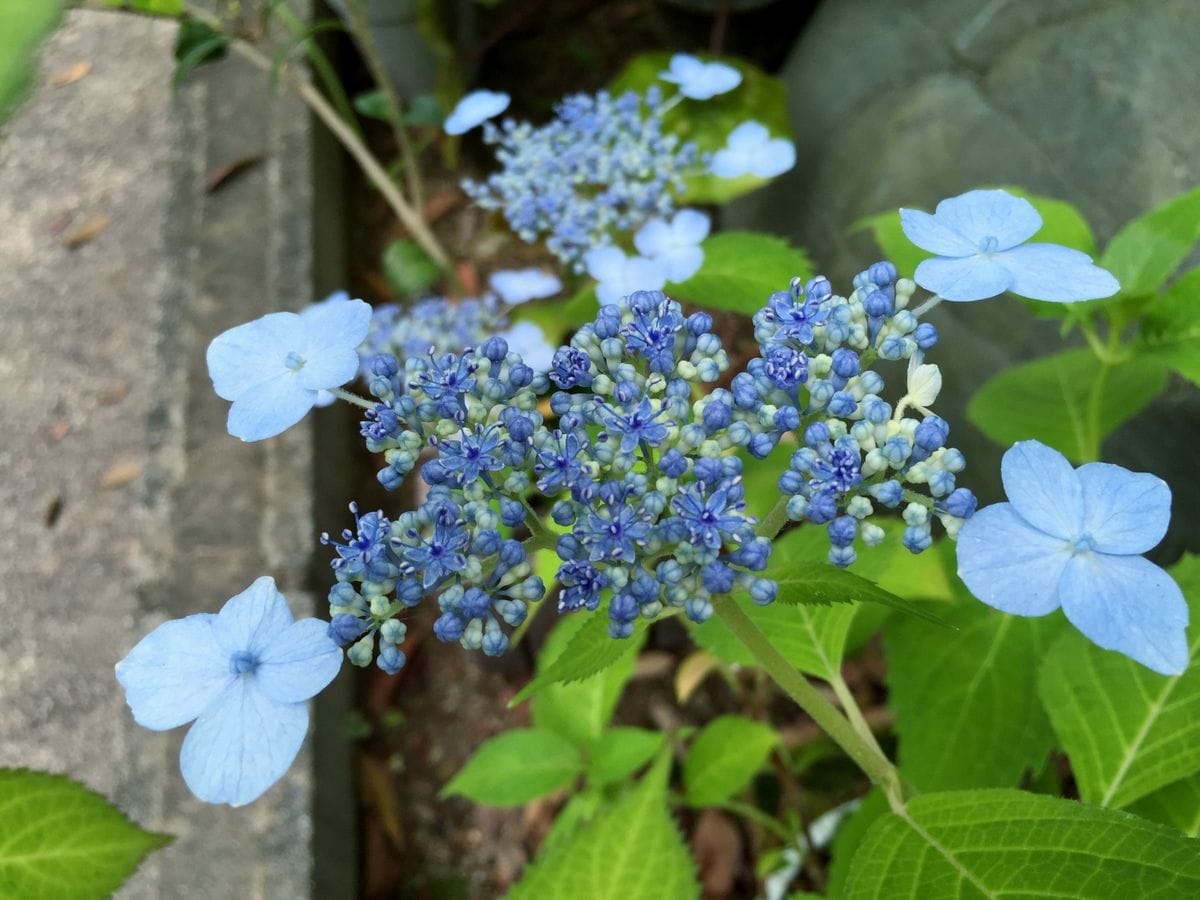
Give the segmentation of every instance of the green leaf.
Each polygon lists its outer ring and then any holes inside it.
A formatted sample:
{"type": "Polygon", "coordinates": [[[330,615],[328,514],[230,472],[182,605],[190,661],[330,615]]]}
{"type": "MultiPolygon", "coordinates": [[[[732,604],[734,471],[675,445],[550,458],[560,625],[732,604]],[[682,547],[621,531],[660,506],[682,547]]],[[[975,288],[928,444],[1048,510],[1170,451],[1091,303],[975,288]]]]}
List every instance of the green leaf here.
{"type": "Polygon", "coordinates": [[[582,616],[586,621],[570,638],[563,653],[551,664],[540,671],[509,703],[510,707],[517,705],[550,684],[578,681],[605,670],[628,656],[636,656],[644,640],[649,621],[639,618],[634,625],[634,632],[629,638],[615,639],[608,634],[608,617],[605,609],[582,616]]]}
{"type": "Polygon", "coordinates": [[[176,64],[172,77],[172,84],[177,87],[198,66],[206,62],[219,59],[226,54],[230,39],[225,35],[213,29],[203,21],[186,15],[180,22],[174,49],[176,64]]]}
{"type": "Polygon", "coordinates": [[[549,855],[556,848],[568,843],[578,830],[595,816],[604,800],[602,790],[586,789],[572,796],[557,814],[549,830],[538,848],[537,855],[539,859],[549,855]]]}
{"type": "Polygon", "coordinates": [[[788,290],[793,276],[805,280],[811,276],[812,265],[802,250],[790,246],[784,241],[776,237],[750,232],[727,231],[711,236],[703,242],[704,262],[700,270],[688,280],[667,289],[672,297],[708,308],[733,311],[750,316],[765,306],[772,293],[788,290]]]}
{"type": "MultiPolygon", "coordinates": [[[[548,684],[537,694],[532,705],[532,720],[536,727],[554,731],[580,747],[600,738],[612,716],[623,689],[633,671],[637,654],[627,653],[612,665],[593,675],[573,682],[548,684]]],[[[563,616],[555,627],[539,655],[538,669],[543,672],[562,657],[569,642],[588,620],[581,616],[563,616]]]]}
{"type": "Polygon", "coordinates": [[[1129,900],[1133,898],[1190,898],[1200,896],[1200,854],[1194,841],[1166,827],[1117,811],[1101,809],[1062,799],[1002,789],[920,795],[909,802],[904,817],[888,813],[871,827],[854,859],[845,894],[858,900],[947,900],[968,897],[1050,897],[1089,900],[1129,900]]]}
{"type": "Polygon", "coordinates": [[[88,900],[114,893],[149,853],[170,843],[172,836],[143,831],[98,794],[65,777],[21,769],[0,769],[0,896],[65,900],[88,900]]]}
{"type": "MultiPolygon", "coordinates": [[[[755,120],[767,126],[773,137],[792,138],[787,116],[786,86],[782,80],[770,76],[749,63],[733,58],[698,54],[702,59],[719,61],[739,69],[743,82],[733,91],[702,101],[684,99],[664,116],[664,129],[696,144],[701,154],[718,150],[725,145],[729,133],[746,120],[755,120]]],[[[748,175],[734,179],[717,178],[697,166],[696,172],[686,178],[687,189],[682,199],[684,203],[722,203],[767,184],[771,180],[748,175]]],[[[671,52],[652,52],[636,57],[609,87],[612,92],[618,94],[630,89],[642,92],[655,83],[670,97],[674,86],[660,80],[659,73],[668,69],[671,52]]]]}
{"type": "MultiPolygon", "coordinates": [[[[1105,806],[1122,807],[1166,785],[1200,771],[1200,667],[1195,664],[1200,647],[1200,631],[1193,628],[1188,669],[1181,676],[1167,677],[1154,673],[1118,653],[1100,649],[1074,631],[1057,640],[1044,663],[1039,681],[1039,691],[1055,730],[1071,762],[1082,800],[1105,806]]],[[[1183,588],[1193,621],[1200,619],[1200,556],[1187,556],[1169,570],[1183,588]]]]}
{"type": "Polygon", "coordinates": [[[663,745],[664,737],[662,733],[634,727],[618,727],[607,730],[593,746],[589,755],[588,771],[590,781],[597,786],[609,784],[625,779],[655,756],[663,745]]]}
{"type": "Polygon", "coordinates": [[[566,786],[581,772],[582,762],[579,750],[569,741],[553,732],[537,729],[514,729],[501,733],[483,744],[441,792],[441,797],[460,795],[478,803],[493,806],[517,806],[566,786]]]}
{"type": "Polygon", "coordinates": [[[930,791],[974,787],[1015,787],[1026,770],[1040,771],[1054,745],[1054,734],[1036,693],[1037,671],[1051,641],[1061,628],[1061,617],[1025,618],[1001,614],[976,601],[953,605],[942,613],[948,622],[960,629],[955,635],[911,619],[894,620],[885,635],[889,705],[895,712],[901,774],[919,790],[930,791]]]}
{"type": "MultiPolygon", "coordinates": [[[[440,124],[444,117],[436,97],[430,94],[422,94],[413,98],[401,112],[400,120],[403,125],[417,125],[440,124]]],[[[386,122],[390,119],[387,101],[384,92],[379,89],[373,89],[356,95],[353,100],[354,109],[362,116],[386,122]]]]}
{"type": "Polygon", "coordinates": [[[576,830],[567,841],[556,844],[526,868],[519,882],[509,892],[506,900],[692,900],[700,893],[691,856],[668,812],[666,787],[670,760],[665,754],[636,787],[576,830]]]}
{"type": "Polygon", "coordinates": [[[866,834],[875,821],[888,812],[888,803],[884,794],[878,789],[874,789],[864,797],[860,807],[844,821],[837,830],[830,849],[831,857],[826,885],[827,896],[836,900],[845,896],[845,886],[851,871],[852,860],[866,834]]]}
{"type": "Polygon", "coordinates": [[[0,122],[26,87],[36,67],[36,50],[42,40],[56,25],[60,19],[63,5],[61,0],[39,0],[39,2],[12,2],[0,4],[0,122]]]}
{"type": "Polygon", "coordinates": [[[131,10],[143,14],[171,17],[182,15],[185,9],[184,0],[101,0],[107,5],[118,8],[131,10]]]}
{"type": "Polygon", "coordinates": [[[1200,267],[1184,274],[1153,302],[1144,320],[1135,346],[1138,353],[1166,364],[1194,383],[1200,386],[1200,267]]]}
{"type": "Polygon", "coordinates": [[[1200,187],[1171,200],[1152,211],[1129,222],[1108,244],[1097,263],[1111,272],[1121,282],[1121,296],[1135,296],[1152,293],[1162,286],[1188,255],[1200,237],[1200,187]]]}
{"type": "Polygon", "coordinates": [[[1168,825],[1193,838],[1200,837],[1200,774],[1181,780],[1145,796],[1131,805],[1129,811],[1144,818],[1168,825]]]}
{"type": "Polygon", "coordinates": [[[571,297],[523,303],[514,310],[511,317],[514,321],[529,321],[539,326],[551,344],[565,344],[568,334],[584,324],[593,321],[599,308],[595,282],[589,281],[571,297]]]}
{"type": "Polygon", "coordinates": [[[440,269],[424,250],[413,241],[398,239],[389,243],[382,254],[381,265],[383,274],[396,294],[401,297],[407,297],[421,293],[433,285],[440,276],[440,269]]]}
{"type": "Polygon", "coordinates": [[[779,586],[779,593],[776,602],[790,605],[807,604],[828,605],[838,603],[864,602],[877,604],[897,610],[935,624],[943,624],[939,617],[919,604],[895,595],[871,581],[845,569],[840,569],[828,563],[789,559],[772,576],[779,586]]]}
{"type": "MultiPolygon", "coordinates": [[[[1033,194],[1012,186],[1005,186],[1001,189],[1027,200],[1037,209],[1043,220],[1043,225],[1034,238],[1037,242],[1058,244],[1080,250],[1093,256],[1095,252],[1095,241],[1091,228],[1079,212],[1070,204],[1063,201],[1033,194]]],[[[871,231],[886,258],[892,261],[901,275],[912,277],[918,264],[933,255],[912,244],[902,230],[898,210],[877,214],[861,220],[851,228],[851,233],[863,230],[871,231]]],[[[1061,308],[1063,304],[1038,303],[1033,301],[1038,307],[1050,307],[1051,311],[1061,308]]]]}
{"type": "Polygon", "coordinates": [[[777,732],[768,725],[736,715],[723,715],[712,721],[697,734],[690,747],[683,766],[683,778],[687,803],[697,807],[721,803],[742,791],[765,762],[779,739],[777,732]]]}
{"type": "Polygon", "coordinates": [[[967,417],[993,440],[1005,446],[1023,439],[1037,439],[1057,449],[1074,462],[1087,461],[1097,443],[1148,404],[1165,387],[1166,375],[1161,365],[1149,360],[1137,359],[1108,368],[1105,376],[1101,363],[1090,350],[1081,349],[1062,352],[1011,368],[990,379],[972,398],[967,407],[967,417]],[[1090,396],[1095,382],[1102,377],[1106,379],[1096,422],[1099,434],[1093,435],[1089,409],[1090,396]]]}

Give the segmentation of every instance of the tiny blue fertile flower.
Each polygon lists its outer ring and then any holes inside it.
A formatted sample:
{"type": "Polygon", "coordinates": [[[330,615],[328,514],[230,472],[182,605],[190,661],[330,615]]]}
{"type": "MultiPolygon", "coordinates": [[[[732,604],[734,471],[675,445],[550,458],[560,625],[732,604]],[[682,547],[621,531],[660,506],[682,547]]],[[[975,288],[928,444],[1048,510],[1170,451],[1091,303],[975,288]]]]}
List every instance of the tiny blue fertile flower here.
{"type": "Polygon", "coordinates": [[[181,753],[181,772],[189,788],[201,801],[241,806],[258,798],[287,771],[303,743],[308,723],[307,700],[329,685],[341,667],[342,652],[328,633],[329,623],[312,617],[296,621],[271,577],[262,577],[226,603],[217,614],[199,614],[163,623],[143,638],[115,668],[136,722],[153,730],[168,730],[195,720],[184,741],[181,753]]]}
{"type": "Polygon", "coordinates": [[[659,262],[638,256],[628,257],[619,247],[605,246],[588,251],[584,257],[584,264],[589,275],[597,280],[597,296],[600,304],[611,304],[638,291],[657,291],[664,287],[667,273],[659,262]]]}
{"type": "Polygon", "coordinates": [[[937,256],[918,264],[914,279],[920,286],[950,301],[973,301],[994,297],[1006,291],[1028,298],[1053,302],[1072,302],[1113,296],[1121,286],[1108,271],[1095,265],[1086,253],[1053,244],[1025,244],[1044,224],[1033,205],[1002,190],[975,190],[939,202],[933,215],[915,209],[900,209],[901,225],[910,242],[937,256]]]}
{"type": "Polygon", "coordinates": [[[247,442],[276,436],[298,422],[318,402],[320,391],[339,387],[355,378],[359,367],[358,347],[367,336],[371,319],[371,306],[359,300],[315,304],[301,313],[277,312],[218,334],[207,349],[207,366],[216,394],[232,402],[227,421],[228,433],[247,442]]]}
{"type": "Polygon", "coordinates": [[[674,54],[671,59],[668,70],[660,73],[659,77],[665,81],[677,84],[682,95],[690,99],[706,100],[734,89],[742,82],[742,75],[738,70],[726,64],[714,62],[706,63],[692,55],[684,54],[674,54]]]}
{"type": "Polygon", "coordinates": [[[1190,659],[1185,631],[1190,613],[1180,589],[1167,573],[1140,555],[1154,547],[1164,536],[1169,522],[1171,496],[1168,486],[1157,477],[1104,463],[1088,463],[1074,470],[1062,454],[1036,441],[1023,441],[1009,449],[1002,460],[1002,477],[1009,502],[994,504],[976,512],[961,528],[958,539],[959,574],[977,598],[1002,611],[1025,616],[1042,616],[1061,606],[1069,621],[1098,646],[1119,652],[1163,675],[1182,674],[1190,659]]]}
{"type": "Polygon", "coordinates": [[[678,211],[670,221],[660,218],[651,219],[636,232],[633,243],[642,256],[652,260],[662,267],[667,280],[680,283],[699,271],[705,255],[699,244],[708,236],[711,222],[708,216],[696,210],[685,209],[678,211]]]}
{"type": "Polygon", "coordinates": [[[444,122],[444,131],[450,135],[461,135],[503,112],[509,105],[511,98],[507,93],[478,90],[464,96],[444,122]]]}
{"type": "Polygon", "coordinates": [[[732,178],[750,174],[760,178],[772,178],[792,168],[796,161],[795,146],[785,138],[771,138],[768,128],[761,123],[752,120],[740,124],[729,134],[725,147],[717,151],[711,160],[710,171],[719,177],[732,178]]]}
{"type": "Polygon", "coordinates": [[[541,299],[558,293],[563,288],[559,278],[538,268],[525,268],[517,270],[504,270],[493,273],[489,279],[490,288],[508,305],[517,305],[533,299],[541,299]]]}

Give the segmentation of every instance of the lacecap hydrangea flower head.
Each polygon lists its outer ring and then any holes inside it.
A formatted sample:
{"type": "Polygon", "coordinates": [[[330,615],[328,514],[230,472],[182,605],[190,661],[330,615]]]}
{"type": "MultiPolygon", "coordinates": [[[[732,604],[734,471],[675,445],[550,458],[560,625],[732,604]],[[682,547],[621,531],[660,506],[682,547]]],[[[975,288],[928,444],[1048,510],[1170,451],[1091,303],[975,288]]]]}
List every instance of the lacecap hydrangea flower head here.
{"type": "Polygon", "coordinates": [[[188,786],[201,801],[241,806],[258,798],[286,772],[298,753],[309,725],[306,701],[328,686],[340,669],[343,653],[328,635],[328,623],[313,617],[296,621],[272,578],[262,577],[226,603],[217,614],[198,614],[161,624],[142,639],[116,667],[116,675],[137,723],[152,730],[169,730],[195,720],[181,747],[181,771],[188,786]]]}
{"type": "Polygon", "coordinates": [[[1179,587],[1164,570],[1140,556],[1158,544],[1169,526],[1171,495],[1167,484],[1155,476],[1096,461],[1074,469],[1062,454],[1036,441],[1022,441],[1006,452],[1002,462],[1002,477],[1008,501],[980,509],[960,530],[958,546],[959,574],[975,596],[997,609],[1023,616],[1044,616],[1061,607],[1069,621],[1098,646],[1119,652],[1163,675],[1181,674],[1190,660],[1186,632],[1190,612],[1179,587]]]}

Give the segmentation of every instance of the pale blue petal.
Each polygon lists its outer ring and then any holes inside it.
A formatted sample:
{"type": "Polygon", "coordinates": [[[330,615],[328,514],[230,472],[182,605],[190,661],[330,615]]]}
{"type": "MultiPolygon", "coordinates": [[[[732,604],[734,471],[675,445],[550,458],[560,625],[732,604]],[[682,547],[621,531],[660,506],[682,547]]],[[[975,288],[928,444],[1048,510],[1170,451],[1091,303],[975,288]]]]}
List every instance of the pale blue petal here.
{"type": "Polygon", "coordinates": [[[750,170],[751,174],[761,178],[773,178],[789,170],[795,165],[796,155],[794,144],[786,138],[775,138],[766,142],[754,156],[750,170]]]}
{"type": "Polygon", "coordinates": [[[116,678],[125,690],[126,700],[138,724],[154,730],[164,730],[177,727],[199,716],[234,679],[227,656],[216,643],[211,625],[213,614],[198,614],[163,623],[148,634],[116,665],[116,678]]]}
{"type": "Polygon", "coordinates": [[[301,313],[303,338],[295,350],[304,360],[304,365],[296,371],[296,377],[303,387],[312,390],[331,389],[345,384],[357,375],[359,360],[357,349],[365,339],[370,327],[372,308],[362,300],[349,300],[342,302],[314,304],[301,313]]]}
{"type": "Polygon", "coordinates": [[[560,292],[562,288],[560,278],[536,268],[524,268],[526,269],[497,271],[490,276],[489,283],[492,290],[507,304],[514,305],[551,296],[560,292]]]}
{"type": "Polygon", "coordinates": [[[1052,244],[1028,244],[1011,249],[995,256],[1012,274],[1011,291],[1019,296],[1051,302],[1073,302],[1107,297],[1119,292],[1120,286],[1116,278],[1106,270],[1092,263],[1091,257],[1080,251],[1052,244]]]}
{"type": "Polygon", "coordinates": [[[683,282],[699,271],[703,263],[704,257],[704,251],[698,246],[684,246],[675,249],[669,253],[659,257],[657,261],[661,264],[667,280],[676,283],[683,282]]]}
{"type": "Polygon", "coordinates": [[[334,394],[329,391],[323,390],[318,390],[313,404],[318,407],[326,407],[332,405],[338,398],[334,394]]]}
{"type": "Polygon", "coordinates": [[[249,587],[226,602],[213,622],[213,630],[216,641],[228,657],[240,652],[247,652],[259,659],[273,639],[293,623],[293,616],[283,595],[278,591],[274,579],[268,576],[262,576],[255,580],[249,587]]]}
{"type": "Polygon", "coordinates": [[[1097,462],[1083,465],[1076,471],[1083,493],[1084,513],[1082,527],[1095,541],[1095,549],[1103,553],[1118,554],[1139,554],[1147,552],[1159,543],[1166,533],[1170,521],[1171,493],[1167,483],[1153,474],[1132,472],[1116,465],[1097,462]]]}
{"type": "Polygon", "coordinates": [[[957,540],[958,574],[976,597],[996,609],[1023,616],[1040,616],[1050,613],[1060,605],[1058,585],[1072,554],[1068,544],[1031,526],[1007,503],[998,503],[979,510],[961,527],[957,540]]]}
{"type": "Polygon", "coordinates": [[[270,700],[281,703],[295,703],[304,701],[316,695],[332,681],[340,669],[343,658],[342,650],[328,635],[329,623],[315,618],[306,618],[288,625],[268,641],[257,661],[253,676],[261,690],[270,700]]]}
{"type": "Polygon", "coordinates": [[[661,73],[659,77],[666,81],[678,84],[682,94],[690,99],[705,100],[731,90],[741,84],[742,76],[737,69],[721,63],[705,63],[693,56],[685,54],[677,54],[672,57],[669,70],[661,73]]]}
{"type": "Polygon", "coordinates": [[[671,227],[663,218],[651,218],[634,234],[634,246],[641,255],[650,258],[655,258],[670,251],[673,246],[673,232],[671,227]]]}
{"type": "Polygon", "coordinates": [[[946,226],[941,220],[928,213],[916,209],[901,208],[899,211],[902,229],[912,244],[938,256],[951,257],[974,256],[978,251],[978,247],[962,235],[946,226]]]}
{"type": "Polygon", "coordinates": [[[711,226],[711,221],[708,215],[698,210],[685,208],[677,212],[671,222],[671,228],[676,241],[682,244],[698,245],[708,236],[711,226]]]}
{"type": "Polygon", "coordinates": [[[243,677],[234,681],[197,720],[184,739],[180,760],[182,775],[190,790],[202,801],[240,806],[256,800],[288,770],[303,743],[308,723],[308,712],[304,703],[275,703],[257,688],[252,678],[243,677]]]}
{"type": "Polygon", "coordinates": [[[1033,205],[1026,200],[997,189],[978,189],[939,202],[935,211],[936,218],[950,229],[958,233],[980,249],[985,242],[996,242],[990,249],[1002,251],[1022,243],[1034,235],[1042,227],[1042,218],[1033,205]]]}
{"type": "Polygon", "coordinates": [[[715,152],[710,162],[709,171],[718,177],[725,178],[734,178],[749,174],[753,163],[751,152],[743,148],[736,148],[726,147],[715,152]]]}
{"type": "Polygon", "coordinates": [[[235,400],[287,370],[285,361],[289,351],[294,350],[301,340],[302,332],[300,317],[292,312],[276,312],[228,330],[217,336],[209,345],[206,355],[209,374],[216,393],[225,400],[235,400]]]}
{"type": "Polygon", "coordinates": [[[517,322],[510,328],[498,334],[509,343],[509,350],[520,355],[524,363],[535,371],[546,372],[550,370],[556,348],[546,341],[544,333],[539,326],[531,322],[517,322]]]}
{"type": "Polygon", "coordinates": [[[922,261],[917,267],[914,279],[922,287],[951,301],[974,301],[993,297],[1006,291],[1011,283],[1012,277],[1008,270],[993,258],[983,255],[976,255],[959,258],[948,258],[936,257],[922,261]]]}
{"type": "Polygon", "coordinates": [[[614,246],[609,245],[591,249],[584,256],[583,260],[588,274],[599,282],[612,281],[619,278],[625,264],[626,256],[620,249],[614,246]]]}
{"type": "Polygon", "coordinates": [[[1187,604],[1179,587],[1165,571],[1140,556],[1116,556],[1093,552],[1078,555],[1069,563],[1060,587],[1063,609],[1069,620],[1087,637],[1102,648],[1117,651],[1163,675],[1178,675],[1186,669],[1190,657],[1186,633],[1189,616],[1187,604]]]}
{"type": "Polygon", "coordinates": [[[315,404],[317,393],[301,386],[294,372],[285,369],[272,380],[259,385],[252,391],[235,400],[230,409],[227,421],[227,429],[230,434],[245,441],[256,441],[276,436],[300,421],[315,404]]]}
{"type": "Polygon", "coordinates": [[[726,146],[735,150],[756,150],[766,143],[770,138],[770,132],[766,125],[754,120],[748,120],[735,127],[730,133],[726,142],[726,146]]]}
{"type": "Polygon", "coordinates": [[[1084,505],[1082,487],[1071,464],[1061,453],[1035,440],[1017,442],[1003,455],[1001,467],[1002,481],[1008,498],[1017,513],[1031,525],[1054,537],[1070,541],[1081,535],[1084,518],[1084,505]]]}
{"type": "Polygon", "coordinates": [[[464,96],[444,122],[444,130],[448,135],[461,135],[504,111],[508,107],[511,98],[507,93],[479,90],[464,96]]]}

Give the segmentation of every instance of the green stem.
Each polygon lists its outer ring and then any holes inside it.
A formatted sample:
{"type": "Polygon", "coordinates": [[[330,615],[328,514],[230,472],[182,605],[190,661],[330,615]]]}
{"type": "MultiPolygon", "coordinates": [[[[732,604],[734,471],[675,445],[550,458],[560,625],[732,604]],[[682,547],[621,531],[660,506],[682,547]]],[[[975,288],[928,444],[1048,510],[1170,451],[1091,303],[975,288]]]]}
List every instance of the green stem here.
{"type": "Polygon", "coordinates": [[[332,394],[340,399],[365,409],[374,409],[376,404],[341,388],[335,388],[330,390],[332,394]]]}
{"type": "Polygon", "coordinates": [[[785,825],[762,810],[750,804],[733,799],[729,799],[711,806],[753,821],[774,835],[785,845],[791,844],[794,838],[785,825]]]}
{"type": "Polygon", "coordinates": [[[788,521],[787,508],[790,497],[785,494],[777,501],[758,526],[757,535],[774,539],[788,521]]]}
{"type": "Polygon", "coordinates": [[[767,637],[735,602],[724,600],[715,604],[715,615],[738,639],[755,659],[756,663],[810,716],[885,793],[893,810],[903,809],[903,799],[900,778],[894,766],[881,751],[873,738],[869,741],[863,738],[856,729],[775,647],[767,637]]]}
{"type": "Polygon", "coordinates": [[[1102,441],[1100,419],[1103,408],[1103,397],[1108,377],[1113,367],[1107,360],[1101,360],[1099,370],[1092,382],[1089,394],[1086,416],[1086,446],[1082,448],[1083,454],[1082,463],[1099,461],[1102,441]]]}
{"type": "Polygon", "coordinates": [[[840,671],[839,671],[828,681],[832,688],[849,721],[863,740],[873,746],[880,755],[885,755],[866,719],[840,671]]]}

